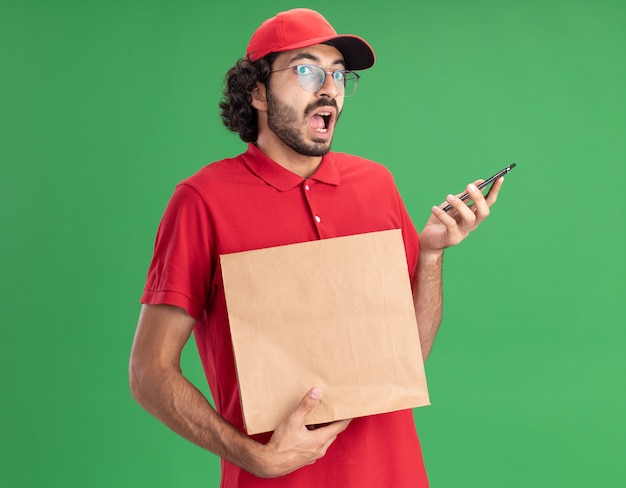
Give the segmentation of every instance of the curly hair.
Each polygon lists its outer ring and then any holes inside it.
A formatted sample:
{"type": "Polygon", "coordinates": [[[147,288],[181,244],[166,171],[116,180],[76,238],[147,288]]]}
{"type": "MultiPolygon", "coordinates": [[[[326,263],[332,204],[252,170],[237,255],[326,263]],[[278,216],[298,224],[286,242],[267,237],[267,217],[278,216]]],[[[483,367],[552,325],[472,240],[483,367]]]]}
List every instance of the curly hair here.
{"type": "Polygon", "coordinates": [[[223,97],[219,105],[221,118],[225,126],[230,130],[238,133],[243,142],[255,142],[258,135],[258,125],[256,109],[251,104],[251,94],[257,82],[266,82],[271,70],[271,65],[278,54],[273,53],[254,62],[245,58],[241,59],[226,73],[223,97]]]}

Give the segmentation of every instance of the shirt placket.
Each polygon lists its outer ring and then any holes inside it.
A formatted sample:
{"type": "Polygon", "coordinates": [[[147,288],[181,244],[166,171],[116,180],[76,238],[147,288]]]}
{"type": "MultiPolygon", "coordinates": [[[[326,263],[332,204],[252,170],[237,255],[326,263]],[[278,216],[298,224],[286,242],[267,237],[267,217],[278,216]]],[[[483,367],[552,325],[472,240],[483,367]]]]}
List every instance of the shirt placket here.
{"type": "Polygon", "coordinates": [[[309,213],[317,232],[319,239],[324,238],[324,219],[326,216],[320,214],[319,210],[318,199],[315,190],[316,185],[315,180],[305,179],[302,184],[303,193],[309,209],[309,213]]]}

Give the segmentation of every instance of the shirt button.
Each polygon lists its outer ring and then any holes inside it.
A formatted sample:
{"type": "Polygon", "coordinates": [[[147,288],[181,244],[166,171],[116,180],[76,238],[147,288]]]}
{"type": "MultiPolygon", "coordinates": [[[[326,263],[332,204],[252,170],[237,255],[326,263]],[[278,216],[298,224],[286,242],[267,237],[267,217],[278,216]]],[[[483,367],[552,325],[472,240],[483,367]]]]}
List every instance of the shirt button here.
{"type": "Polygon", "coordinates": [[[316,215],[315,218],[316,222],[319,223],[321,222],[321,218],[320,217],[316,215]]]}
{"type": "Polygon", "coordinates": [[[308,184],[305,184],[304,188],[306,189],[304,190],[308,190],[306,191],[310,190],[310,188],[308,184]]]}

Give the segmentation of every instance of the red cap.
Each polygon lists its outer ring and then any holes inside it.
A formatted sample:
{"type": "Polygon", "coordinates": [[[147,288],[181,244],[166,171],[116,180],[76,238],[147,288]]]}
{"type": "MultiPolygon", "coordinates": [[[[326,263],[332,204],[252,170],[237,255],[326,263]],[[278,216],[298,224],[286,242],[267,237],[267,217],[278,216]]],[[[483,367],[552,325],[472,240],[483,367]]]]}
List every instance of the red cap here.
{"type": "Polygon", "coordinates": [[[262,23],[252,36],[246,51],[246,57],[253,62],[271,53],[277,53],[324,43],[331,44],[342,53],[347,69],[359,70],[371,67],[375,61],[375,54],[367,42],[358,36],[350,35],[339,35],[325,18],[317,12],[309,9],[300,8],[281,12],[262,23]]]}

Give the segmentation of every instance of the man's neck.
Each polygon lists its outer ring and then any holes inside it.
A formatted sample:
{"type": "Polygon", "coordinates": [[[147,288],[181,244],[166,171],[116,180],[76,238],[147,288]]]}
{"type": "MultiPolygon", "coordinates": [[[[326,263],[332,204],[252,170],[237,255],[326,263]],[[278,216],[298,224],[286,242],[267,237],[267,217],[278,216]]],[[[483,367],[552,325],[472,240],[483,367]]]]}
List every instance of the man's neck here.
{"type": "Polygon", "coordinates": [[[322,156],[305,156],[295,151],[271,134],[269,135],[259,135],[256,145],[258,149],[274,161],[289,171],[304,178],[308,178],[313,175],[321,163],[322,156]]]}

